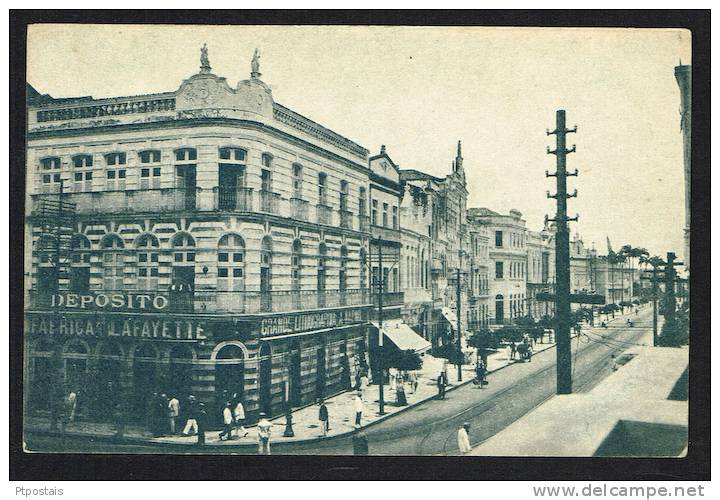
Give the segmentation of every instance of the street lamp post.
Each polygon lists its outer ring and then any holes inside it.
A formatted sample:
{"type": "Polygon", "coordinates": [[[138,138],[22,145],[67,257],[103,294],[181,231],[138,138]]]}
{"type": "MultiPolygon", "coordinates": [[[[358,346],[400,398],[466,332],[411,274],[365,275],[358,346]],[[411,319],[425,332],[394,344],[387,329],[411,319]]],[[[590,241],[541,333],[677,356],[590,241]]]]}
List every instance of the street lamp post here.
{"type": "Polygon", "coordinates": [[[378,240],[378,277],[377,281],[378,291],[378,337],[380,378],[379,389],[379,415],[385,415],[384,404],[384,362],[383,333],[383,292],[384,286],[382,248],[382,240],[378,240]]]}

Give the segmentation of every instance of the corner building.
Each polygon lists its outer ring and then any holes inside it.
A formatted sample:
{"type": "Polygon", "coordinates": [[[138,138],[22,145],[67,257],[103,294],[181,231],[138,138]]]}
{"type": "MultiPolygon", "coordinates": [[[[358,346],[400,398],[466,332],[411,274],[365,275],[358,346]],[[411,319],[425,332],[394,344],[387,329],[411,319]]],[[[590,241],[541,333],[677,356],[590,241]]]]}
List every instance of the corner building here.
{"type": "Polygon", "coordinates": [[[289,405],[300,406],[349,388],[360,366],[366,364],[366,336],[371,302],[367,268],[370,235],[366,214],[369,174],[368,150],[274,101],[270,88],[262,80],[255,60],[250,78],[233,86],[212,72],[205,52],[200,71],[184,81],[175,92],[128,97],[55,99],[30,90],[28,98],[26,241],[31,252],[26,263],[25,381],[30,389],[26,409],[41,412],[69,390],[83,391],[83,412],[98,412],[108,401],[124,400],[138,419],[143,414],[152,391],[174,393],[181,401],[191,393],[211,408],[236,393],[244,402],[250,421],[263,411],[276,415],[289,405]]]}

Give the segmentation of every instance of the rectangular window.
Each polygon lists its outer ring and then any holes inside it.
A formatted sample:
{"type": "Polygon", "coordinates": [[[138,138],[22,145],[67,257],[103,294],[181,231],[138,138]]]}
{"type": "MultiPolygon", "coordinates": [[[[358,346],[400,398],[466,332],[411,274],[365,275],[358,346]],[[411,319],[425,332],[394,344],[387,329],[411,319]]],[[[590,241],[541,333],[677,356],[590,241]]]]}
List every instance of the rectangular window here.
{"type": "Polygon", "coordinates": [[[197,159],[197,151],[194,149],[181,149],[176,151],[176,161],[193,161],[197,159]]]}
{"type": "Polygon", "coordinates": [[[503,245],[503,232],[501,231],[495,231],[495,246],[498,247],[502,247],[503,245]]]}
{"type": "Polygon", "coordinates": [[[392,225],[393,229],[397,230],[398,228],[398,207],[393,205],[392,209],[392,213],[393,221],[392,219],[393,224],[392,225]]]}
{"type": "Polygon", "coordinates": [[[372,225],[377,225],[378,209],[378,201],[376,200],[372,200],[372,206],[371,221],[372,225]]]}
{"type": "Polygon", "coordinates": [[[318,196],[320,205],[327,205],[327,174],[321,172],[318,176],[318,196]]]}
{"type": "Polygon", "coordinates": [[[495,264],[495,275],[496,279],[503,279],[504,275],[504,271],[503,262],[501,261],[496,261],[495,264]]]}
{"type": "Polygon", "coordinates": [[[89,155],[81,155],[73,158],[73,163],[75,168],[90,167],[93,165],[93,157],[89,155]]]}
{"type": "Polygon", "coordinates": [[[293,194],[294,198],[298,199],[302,199],[302,166],[297,164],[293,165],[293,194]]]}
{"type": "Polygon", "coordinates": [[[387,203],[383,203],[382,225],[384,227],[388,227],[388,207],[389,207],[387,203]]]}

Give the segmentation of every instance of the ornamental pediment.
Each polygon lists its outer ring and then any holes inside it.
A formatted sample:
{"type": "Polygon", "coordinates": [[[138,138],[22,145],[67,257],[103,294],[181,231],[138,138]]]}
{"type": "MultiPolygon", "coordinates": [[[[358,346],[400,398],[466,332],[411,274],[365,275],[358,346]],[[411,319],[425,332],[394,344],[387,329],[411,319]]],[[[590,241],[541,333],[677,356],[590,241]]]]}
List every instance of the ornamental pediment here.
{"type": "Polygon", "coordinates": [[[197,74],[182,83],[176,95],[176,110],[180,112],[186,111],[217,110],[228,116],[253,119],[258,117],[273,118],[273,102],[270,89],[261,81],[254,79],[239,82],[237,88],[233,89],[227,83],[226,79],[212,74],[197,74]]]}

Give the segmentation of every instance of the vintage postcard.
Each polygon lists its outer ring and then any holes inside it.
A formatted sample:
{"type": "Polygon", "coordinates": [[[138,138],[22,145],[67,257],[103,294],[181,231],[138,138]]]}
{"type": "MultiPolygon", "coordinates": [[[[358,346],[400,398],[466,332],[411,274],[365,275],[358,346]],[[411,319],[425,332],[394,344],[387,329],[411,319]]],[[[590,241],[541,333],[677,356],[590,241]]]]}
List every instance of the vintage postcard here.
{"type": "Polygon", "coordinates": [[[26,453],[116,454],[375,455],[499,457],[684,457],[688,452],[689,277],[692,92],[691,32],[685,29],[368,26],[239,26],[39,23],[28,26],[27,45],[24,243],[23,440],[26,453]]]}

